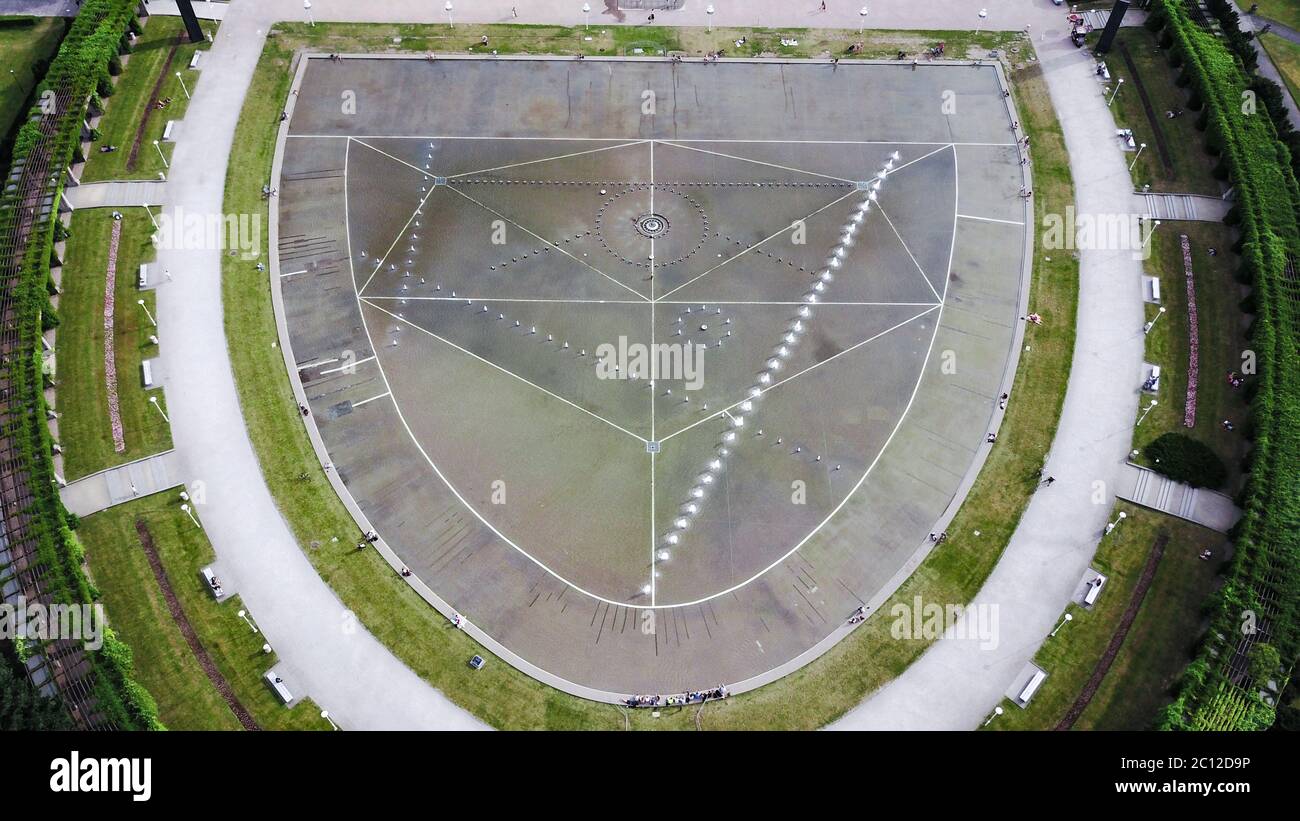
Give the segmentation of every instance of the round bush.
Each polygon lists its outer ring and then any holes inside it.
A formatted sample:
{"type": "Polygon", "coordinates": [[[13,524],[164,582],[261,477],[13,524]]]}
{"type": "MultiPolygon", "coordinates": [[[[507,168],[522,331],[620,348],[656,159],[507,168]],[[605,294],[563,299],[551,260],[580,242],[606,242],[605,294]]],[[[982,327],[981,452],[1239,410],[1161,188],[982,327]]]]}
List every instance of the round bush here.
{"type": "Polygon", "coordinates": [[[1195,487],[1220,488],[1226,483],[1227,471],[1223,462],[1210,448],[1199,441],[1178,433],[1165,433],[1148,445],[1145,452],[1149,460],[1153,462],[1155,470],[1172,479],[1195,487]]]}

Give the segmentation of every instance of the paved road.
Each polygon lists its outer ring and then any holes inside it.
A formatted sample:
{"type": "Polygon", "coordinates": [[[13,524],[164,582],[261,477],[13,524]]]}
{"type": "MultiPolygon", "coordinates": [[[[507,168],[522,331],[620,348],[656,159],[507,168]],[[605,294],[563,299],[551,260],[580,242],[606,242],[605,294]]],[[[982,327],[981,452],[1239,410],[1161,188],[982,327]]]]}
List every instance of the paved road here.
{"type": "MultiPolygon", "coordinates": [[[[311,695],[349,728],[470,727],[478,723],[409,671],[365,631],[344,632],[343,607],[306,560],[274,506],[245,432],[225,347],[218,251],[161,251],[159,263],[180,275],[158,292],[164,356],[170,362],[168,392],[174,440],[209,493],[201,513],[225,569],[281,656],[290,689],[311,695]]],[[[1092,481],[1101,480],[1113,487],[1128,447],[1142,358],[1140,266],[1124,252],[1083,253],[1081,307],[1074,372],[1049,468],[1059,482],[1033,501],[1006,554],[977,600],[1002,606],[1002,643],[992,652],[961,642],[940,642],[899,679],[837,723],[839,727],[968,728],[978,724],[1049,629],[1093,553],[1110,504],[1091,504],[1092,481]]],[[[868,21],[873,27],[940,28],[979,24],[978,9],[992,6],[985,28],[1020,29],[1032,25],[1070,149],[1081,211],[1123,211],[1133,193],[1126,168],[1111,138],[1115,126],[1097,94],[1086,55],[1066,45],[1063,16],[1048,0],[941,0],[920,4],[907,0],[874,0],[868,21]]],[[[268,26],[275,19],[303,19],[298,0],[235,0],[203,69],[222,81],[200,82],[173,165],[169,200],[193,213],[218,213],[236,120],[268,26]]],[[[828,13],[816,12],[817,2],[716,2],[715,24],[857,26],[859,4],[834,0],[828,13]]],[[[314,19],[428,21],[445,19],[436,5],[424,0],[315,0],[314,19]]],[[[578,3],[534,0],[521,11],[520,22],[583,22],[578,3]]],[[[658,22],[668,25],[704,25],[703,3],[692,3],[682,12],[660,13],[658,22]]],[[[510,3],[485,0],[474,5],[474,20],[510,21],[510,3]]],[[[602,11],[592,21],[608,25],[616,16],[602,11]]],[[[157,0],[150,5],[157,14],[170,4],[157,0]]],[[[632,24],[645,16],[631,12],[625,19],[632,24]]]]}

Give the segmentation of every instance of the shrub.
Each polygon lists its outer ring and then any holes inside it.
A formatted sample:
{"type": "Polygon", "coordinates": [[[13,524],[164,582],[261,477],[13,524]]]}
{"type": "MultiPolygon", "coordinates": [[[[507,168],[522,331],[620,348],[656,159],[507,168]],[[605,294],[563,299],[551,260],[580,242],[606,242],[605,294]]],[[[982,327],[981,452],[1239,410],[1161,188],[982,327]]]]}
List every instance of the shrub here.
{"type": "Polygon", "coordinates": [[[1223,462],[1206,444],[1181,434],[1167,432],[1146,446],[1145,454],[1152,461],[1156,470],[1169,478],[1197,487],[1220,488],[1226,482],[1227,472],[1223,462]]]}

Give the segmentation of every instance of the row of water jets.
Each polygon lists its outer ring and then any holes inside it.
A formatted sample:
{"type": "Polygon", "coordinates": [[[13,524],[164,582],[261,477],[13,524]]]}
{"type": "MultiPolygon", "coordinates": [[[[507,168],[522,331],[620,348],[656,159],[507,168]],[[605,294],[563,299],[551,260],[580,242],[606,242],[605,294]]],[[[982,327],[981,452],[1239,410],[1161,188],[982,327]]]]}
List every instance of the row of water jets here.
{"type": "MultiPolygon", "coordinates": [[[[843,228],[838,244],[831,251],[823,268],[812,274],[812,284],[802,296],[802,303],[764,367],[757,375],[756,383],[748,389],[747,397],[730,412],[724,410],[718,414],[728,418],[729,426],[715,446],[714,455],[699,474],[685,501],[680,506],[671,528],[662,535],[656,554],[658,561],[669,561],[674,546],[678,545],[699,514],[710,487],[718,480],[733,450],[739,433],[779,371],[803,338],[813,317],[814,307],[821,299],[854,243],[859,229],[878,197],[878,192],[899,158],[899,152],[893,152],[867,188],[867,193],[857,205],[843,228]]],[[[642,592],[649,593],[651,588],[648,584],[642,592]]]]}

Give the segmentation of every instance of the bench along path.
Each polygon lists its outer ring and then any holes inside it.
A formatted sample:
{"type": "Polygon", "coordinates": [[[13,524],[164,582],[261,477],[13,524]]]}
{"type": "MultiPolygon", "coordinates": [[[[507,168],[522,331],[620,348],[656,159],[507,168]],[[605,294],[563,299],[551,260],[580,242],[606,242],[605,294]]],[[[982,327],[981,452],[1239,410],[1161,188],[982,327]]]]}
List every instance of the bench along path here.
{"type": "Polygon", "coordinates": [[[207,677],[235,715],[245,730],[256,730],[261,729],[255,720],[234,694],[228,682],[217,667],[199,639],[183,610],[176,595],[154,545],[151,532],[142,520],[136,520],[135,527],[148,562],[166,603],[171,616],[207,677]]]}

